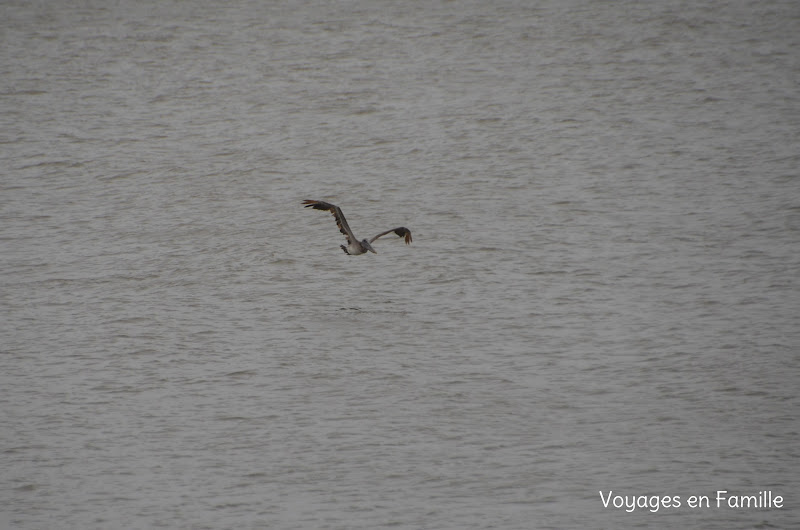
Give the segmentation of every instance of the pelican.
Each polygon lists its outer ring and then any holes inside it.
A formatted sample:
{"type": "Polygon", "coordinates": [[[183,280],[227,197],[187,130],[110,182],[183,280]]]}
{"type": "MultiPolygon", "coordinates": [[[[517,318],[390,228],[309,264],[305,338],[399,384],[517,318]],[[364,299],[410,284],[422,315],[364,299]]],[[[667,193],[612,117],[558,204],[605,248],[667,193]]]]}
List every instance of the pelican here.
{"type": "Polygon", "coordinates": [[[375,236],[368,240],[364,239],[360,241],[356,238],[349,226],[341,210],[338,206],[323,201],[311,200],[304,200],[303,203],[306,208],[311,208],[321,210],[330,211],[333,215],[342,234],[346,236],[348,245],[339,245],[347,255],[359,255],[368,252],[377,253],[373,248],[371,243],[383,236],[393,232],[404,239],[407,245],[412,242],[411,232],[406,227],[400,227],[385,231],[375,236]]]}

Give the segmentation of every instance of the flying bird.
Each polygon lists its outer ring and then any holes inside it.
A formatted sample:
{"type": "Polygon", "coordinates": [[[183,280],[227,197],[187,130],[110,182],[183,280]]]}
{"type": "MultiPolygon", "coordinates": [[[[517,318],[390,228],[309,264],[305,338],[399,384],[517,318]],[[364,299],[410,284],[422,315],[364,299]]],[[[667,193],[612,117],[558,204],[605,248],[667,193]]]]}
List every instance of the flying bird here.
{"type": "Polygon", "coordinates": [[[364,239],[360,241],[356,238],[349,226],[341,210],[338,206],[323,201],[311,200],[304,200],[303,203],[307,208],[329,211],[333,214],[341,233],[345,235],[347,240],[347,246],[339,245],[347,255],[359,255],[368,252],[378,253],[373,249],[371,243],[383,236],[393,232],[399,236],[404,238],[406,244],[410,244],[412,240],[411,232],[406,227],[400,227],[385,231],[375,236],[368,240],[364,239]]]}

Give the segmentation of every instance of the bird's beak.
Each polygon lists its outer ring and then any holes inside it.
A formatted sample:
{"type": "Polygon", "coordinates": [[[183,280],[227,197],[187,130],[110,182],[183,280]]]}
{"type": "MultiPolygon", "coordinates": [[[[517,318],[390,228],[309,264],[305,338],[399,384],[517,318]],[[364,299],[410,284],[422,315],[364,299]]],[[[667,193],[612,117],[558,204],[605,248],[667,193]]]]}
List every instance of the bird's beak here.
{"type": "Polygon", "coordinates": [[[377,254],[377,253],[374,249],[370,248],[370,251],[376,254],[377,254]]]}

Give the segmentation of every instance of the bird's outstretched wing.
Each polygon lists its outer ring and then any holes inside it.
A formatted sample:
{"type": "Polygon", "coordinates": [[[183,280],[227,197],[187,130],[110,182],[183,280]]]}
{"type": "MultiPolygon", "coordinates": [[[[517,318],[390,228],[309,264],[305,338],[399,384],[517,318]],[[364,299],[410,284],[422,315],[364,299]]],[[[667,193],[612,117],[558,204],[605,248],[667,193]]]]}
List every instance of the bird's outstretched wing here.
{"type": "Polygon", "coordinates": [[[306,208],[310,208],[329,211],[333,214],[339,228],[340,232],[346,236],[349,244],[357,241],[350,228],[341,210],[338,206],[323,201],[309,200],[304,200],[303,203],[306,208]]]}
{"type": "Polygon", "coordinates": [[[370,244],[379,238],[392,232],[396,233],[399,236],[404,238],[407,245],[412,242],[412,238],[410,230],[404,227],[399,227],[380,233],[369,240],[370,244]]]}

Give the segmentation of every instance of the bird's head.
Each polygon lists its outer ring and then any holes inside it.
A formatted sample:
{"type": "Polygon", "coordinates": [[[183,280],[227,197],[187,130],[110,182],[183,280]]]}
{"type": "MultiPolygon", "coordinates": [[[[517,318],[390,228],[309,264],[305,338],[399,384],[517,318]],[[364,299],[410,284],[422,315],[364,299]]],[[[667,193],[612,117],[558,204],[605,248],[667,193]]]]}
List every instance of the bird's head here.
{"type": "Polygon", "coordinates": [[[361,243],[367,250],[373,253],[377,254],[377,253],[371,245],[367,240],[368,239],[364,239],[361,243]]]}

